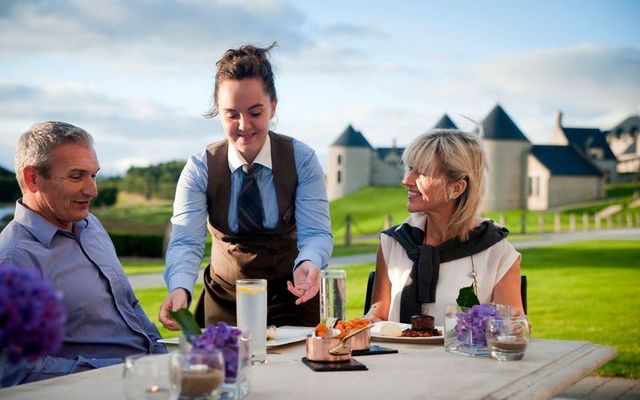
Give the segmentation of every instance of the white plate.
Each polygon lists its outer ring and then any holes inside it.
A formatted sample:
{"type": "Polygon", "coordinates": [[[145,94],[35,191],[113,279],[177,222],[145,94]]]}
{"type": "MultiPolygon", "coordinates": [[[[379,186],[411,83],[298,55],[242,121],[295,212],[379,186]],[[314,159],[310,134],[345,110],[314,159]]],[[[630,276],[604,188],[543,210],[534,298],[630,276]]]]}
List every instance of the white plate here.
{"type": "Polygon", "coordinates": [[[277,328],[277,334],[275,339],[269,340],[267,342],[267,347],[273,347],[280,346],[305,340],[306,336],[310,334],[314,331],[314,327],[287,326],[282,326],[277,328]]]}
{"type": "MultiPolygon", "coordinates": [[[[384,336],[380,333],[381,325],[385,323],[393,323],[395,322],[384,321],[380,321],[375,323],[371,330],[371,338],[376,341],[391,342],[419,343],[439,343],[443,341],[443,335],[436,336],[426,337],[400,337],[384,336]]],[[[395,323],[399,325],[401,331],[407,329],[411,328],[411,324],[395,323]]],[[[436,326],[435,328],[442,332],[443,332],[443,326],[436,326]]]]}
{"type": "MultiPolygon", "coordinates": [[[[277,327],[277,334],[276,339],[268,340],[266,344],[268,348],[273,347],[280,346],[304,340],[306,336],[312,333],[314,329],[313,327],[285,326],[277,327]]],[[[171,345],[179,345],[179,337],[171,338],[159,339],[158,342],[171,345]]]]}

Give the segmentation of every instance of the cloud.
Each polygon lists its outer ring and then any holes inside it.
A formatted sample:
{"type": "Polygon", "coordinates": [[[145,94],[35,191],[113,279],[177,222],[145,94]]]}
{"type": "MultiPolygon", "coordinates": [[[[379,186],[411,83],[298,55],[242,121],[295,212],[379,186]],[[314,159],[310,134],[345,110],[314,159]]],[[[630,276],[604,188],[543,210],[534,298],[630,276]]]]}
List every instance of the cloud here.
{"type": "Polygon", "coordinates": [[[264,46],[274,41],[286,43],[286,52],[294,51],[309,44],[309,40],[302,31],[305,21],[304,15],[284,1],[255,1],[238,4],[228,1],[159,0],[151,2],[139,0],[117,0],[105,2],[97,2],[86,0],[62,0],[54,2],[40,1],[3,3],[0,13],[0,56],[4,58],[37,53],[53,53],[102,59],[111,62],[137,62],[141,59],[150,58],[147,62],[161,61],[166,69],[166,63],[210,62],[213,54],[218,55],[225,49],[224,45],[253,42],[264,46]]]}
{"type": "Polygon", "coordinates": [[[19,135],[35,122],[49,120],[61,120],[85,128],[94,136],[103,171],[109,174],[119,173],[125,170],[122,166],[143,165],[174,159],[185,159],[190,155],[199,151],[210,141],[223,138],[218,122],[205,119],[200,115],[190,114],[184,110],[170,107],[143,99],[120,96],[107,96],[80,85],[56,85],[34,86],[0,83],[0,118],[3,122],[0,137],[0,165],[9,166],[13,164],[13,154],[19,135]]]}
{"type": "Polygon", "coordinates": [[[452,66],[446,74],[432,70],[417,77],[413,85],[401,89],[403,96],[429,110],[436,109],[442,112],[448,111],[456,122],[467,123],[457,115],[464,114],[478,120],[484,118],[496,103],[500,103],[516,123],[533,142],[542,143],[548,140],[552,132],[555,111],[563,110],[565,124],[569,126],[588,126],[608,129],[630,114],[636,112],[640,99],[640,47],[611,47],[587,44],[573,47],[499,54],[469,63],[452,66]]]}

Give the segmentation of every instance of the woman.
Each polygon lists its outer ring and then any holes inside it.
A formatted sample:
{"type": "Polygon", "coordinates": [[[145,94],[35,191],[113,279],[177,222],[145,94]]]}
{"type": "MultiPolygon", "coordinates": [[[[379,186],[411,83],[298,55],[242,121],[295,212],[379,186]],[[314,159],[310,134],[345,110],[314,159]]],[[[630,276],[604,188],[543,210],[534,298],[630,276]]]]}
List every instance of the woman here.
{"type": "Polygon", "coordinates": [[[235,280],[242,278],[262,278],[268,280],[268,323],[278,325],[315,325],[319,318],[318,289],[320,268],[326,266],[332,250],[328,204],[322,170],[314,151],[300,141],[269,131],[269,123],[276,113],[277,99],[272,68],[267,56],[270,48],[259,48],[248,45],[228,50],[217,64],[212,108],[206,117],[220,116],[226,139],[209,145],[206,150],[188,160],[177,185],[172,222],[173,229],[167,252],[165,277],[170,293],[159,310],[159,320],[167,329],[177,330],[178,326],[168,315],[168,311],[188,307],[202,258],[208,222],[212,237],[211,261],[204,274],[204,290],[196,308],[196,319],[202,324],[221,320],[235,324],[235,280]]]}
{"type": "Polygon", "coordinates": [[[403,158],[407,171],[402,183],[408,190],[407,210],[411,213],[404,223],[382,233],[377,254],[376,273],[372,298],[374,318],[410,323],[411,315],[426,314],[434,316],[437,324],[442,325],[445,304],[455,303],[460,288],[473,285],[481,303],[491,302],[511,305],[519,313],[523,312],[520,294],[520,255],[505,238],[509,234],[507,230],[475,216],[481,199],[486,163],[483,149],[478,136],[455,130],[434,130],[415,139],[404,151],[403,158]]]}

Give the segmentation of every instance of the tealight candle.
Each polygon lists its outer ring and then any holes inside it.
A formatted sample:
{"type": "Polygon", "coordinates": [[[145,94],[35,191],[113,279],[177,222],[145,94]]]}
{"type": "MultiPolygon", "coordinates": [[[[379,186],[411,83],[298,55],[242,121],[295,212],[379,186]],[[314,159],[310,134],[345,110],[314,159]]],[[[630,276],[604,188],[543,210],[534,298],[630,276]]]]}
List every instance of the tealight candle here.
{"type": "Polygon", "coordinates": [[[145,398],[148,400],[166,400],[170,398],[170,391],[168,388],[164,388],[157,385],[152,385],[145,390],[145,398]]]}

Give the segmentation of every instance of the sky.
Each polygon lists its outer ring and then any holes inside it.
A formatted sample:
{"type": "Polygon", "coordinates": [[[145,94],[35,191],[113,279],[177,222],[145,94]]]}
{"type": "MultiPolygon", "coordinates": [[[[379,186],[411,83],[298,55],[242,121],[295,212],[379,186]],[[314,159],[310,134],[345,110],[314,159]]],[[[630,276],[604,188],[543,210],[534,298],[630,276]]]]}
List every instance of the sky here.
{"type": "Polygon", "coordinates": [[[12,170],[17,138],[35,122],[47,120],[65,121],[81,127],[93,134],[103,177],[122,174],[131,166],[144,166],[172,160],[182,160],[203,150],[206,144],[224,138],[219,120],[202,117],[211,104],[215,63],[226,50],[247,43],[263,46],[278,42],[270,57],[275,71],[278,106],[272,129],[305,142],[315,149],[323,166],[329,147],[350,123],[376,147],[403,146],[432,127],[445,112],[461,129],[474,130],[473,121],[480,121],[499,103],[533,144],[549,143],[557,111],[562,111],[564,126],[595,127],[606,131],[639,110],[640,100],[640,2],[635,0],[441,1],[296,1],[265,0],[245,1],[221,0],[0,0],[0,166],[12,170]]]}

